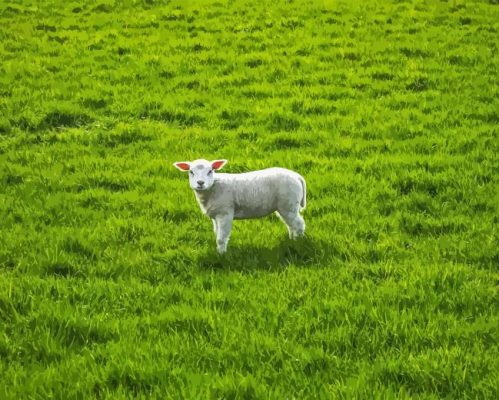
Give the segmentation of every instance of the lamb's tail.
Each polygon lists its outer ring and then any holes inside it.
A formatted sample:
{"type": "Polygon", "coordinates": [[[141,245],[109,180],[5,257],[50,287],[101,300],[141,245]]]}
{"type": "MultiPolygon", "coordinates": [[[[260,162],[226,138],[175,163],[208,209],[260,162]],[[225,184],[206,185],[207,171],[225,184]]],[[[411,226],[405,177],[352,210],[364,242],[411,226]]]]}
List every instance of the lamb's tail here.
{"type": "Polygon", "coordinates": [[[305,179],[301,176],[299,176],[299,179],[301,183],[303,192],[303,196],[300,202],[301,208],[301,209],[305,209],[306,205],[306,184],[305,179]]]}

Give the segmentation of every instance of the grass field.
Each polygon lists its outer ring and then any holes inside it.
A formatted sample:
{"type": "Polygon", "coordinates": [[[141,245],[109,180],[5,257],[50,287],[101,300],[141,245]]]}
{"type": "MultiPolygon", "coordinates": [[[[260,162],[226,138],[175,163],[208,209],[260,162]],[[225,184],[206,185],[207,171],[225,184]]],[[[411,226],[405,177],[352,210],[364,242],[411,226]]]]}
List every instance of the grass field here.
{"type": "Polygon", "coordinates": [[[0,399],[164,398],[290,399],[319,398],[354,398],[497,399],[499,375],[498,326],[498,247],[499,101],[498,88],[499,6],[496,1],[117,1],[3,1],[0,9],[0,399]],[[308,180],[307,238],[290,243],[285,227],[276,217],[236,222],[226,257],[218,257],[210,220],[201,214],[185,176],[172,167],[173,161],[227,158],[226,172],[239,172],[273,166],[295,169],[308,180]]]}

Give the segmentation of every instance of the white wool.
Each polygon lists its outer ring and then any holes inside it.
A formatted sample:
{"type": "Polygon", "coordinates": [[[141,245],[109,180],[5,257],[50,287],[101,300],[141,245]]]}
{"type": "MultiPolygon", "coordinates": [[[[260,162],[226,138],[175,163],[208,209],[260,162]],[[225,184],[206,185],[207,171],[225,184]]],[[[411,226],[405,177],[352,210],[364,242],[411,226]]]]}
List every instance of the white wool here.
{"type": "Polygon", "coordinates": [[[270,168],[262,170],[238,174],[222,173],[215,173],[214,169],[220,169],[226,161],[222,160],[211,162],[204,160],[197,160],[193,162],[176,163],[177,168],[182,169],[177,164],[189,164],[190,183],[202,211],[212,219],[217,240],[217,248],[220,253],[225,253],[231,230],[233,219],[261,218],[276,211],[288,227],[290,237],[294,238],[304,234],[305,224],[299,212],[306,206],[306,184],[304,178],[296,172],[282,168],[270,168]]]}
{"type": "Polygon", "coordinates": [[[212,218],[221,213],[234,212],[234,219],[258,218],[265,216],[275,211],[293,209],[299,203],[303,209],[305,205],[304,191],[305,187],[305,181],[300,175],[293,171],[282,168],[271,168],[262,170],[237,174],[217,173],[212,188],[207,191],[195,191],[196,197],[203,212],[212,218]]]}

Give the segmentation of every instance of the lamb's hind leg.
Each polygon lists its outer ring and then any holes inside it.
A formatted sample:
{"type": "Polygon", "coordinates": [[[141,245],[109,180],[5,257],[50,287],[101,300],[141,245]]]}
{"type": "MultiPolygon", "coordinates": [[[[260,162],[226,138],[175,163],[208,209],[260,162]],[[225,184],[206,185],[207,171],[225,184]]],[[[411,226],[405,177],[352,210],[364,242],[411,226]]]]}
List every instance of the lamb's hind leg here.
{"type": "Polygon", "coordinates": [[[287,211],[281,210],[278,211],[278,214],[284,222],[287,225],[290,239],[295,239],[300,236],[304,236],[305,226],[305,222],[303,218],[299,212],[299,208],[297,205],[296,209],[288,210],[287,211]]]}
{"type": "Polygon", "coordinates": [[[281,214],[279,211],[276,211],[276,215],[281,219],[286,226],[288,230],[288,234],[290,239],[294,238],[293,237],[293,231],[290,225],[286,220],[281,214]]]}

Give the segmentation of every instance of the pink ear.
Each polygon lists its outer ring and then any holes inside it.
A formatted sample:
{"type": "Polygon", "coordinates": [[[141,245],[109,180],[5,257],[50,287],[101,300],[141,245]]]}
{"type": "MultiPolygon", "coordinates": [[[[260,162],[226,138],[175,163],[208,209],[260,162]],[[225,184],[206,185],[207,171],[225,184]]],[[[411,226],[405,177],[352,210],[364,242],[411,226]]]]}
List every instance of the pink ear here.
{"type": "Polygon", "coordinates": [[[227,162],[227,160],[214,160],[211,165],[214,170],[218,170],[222,168],[227,162]]]}
{"type": "Polygon", "coordinates": [[[189,171],[190,169],[190,164],[187,162],[176,162],[175,161],[174,166],[180,170],[185,171],[189,171]]]}

